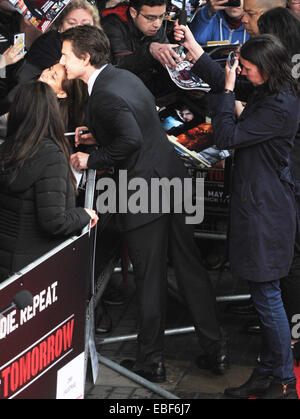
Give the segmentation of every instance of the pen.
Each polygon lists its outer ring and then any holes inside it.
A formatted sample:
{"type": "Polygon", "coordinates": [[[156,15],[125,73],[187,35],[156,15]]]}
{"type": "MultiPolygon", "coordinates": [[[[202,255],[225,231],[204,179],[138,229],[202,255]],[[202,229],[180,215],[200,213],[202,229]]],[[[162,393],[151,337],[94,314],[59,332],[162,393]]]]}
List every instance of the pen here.
{"type": "MultiPolygon", "coordinates": [[[[78,132],[79,134],[80,135],[88,134],[90,132],[86,130],[81,130],[78,132]]],[[[64,136],[75,136],[75,132],[66,132],[68,133],[64,133],[64,136]]]]}

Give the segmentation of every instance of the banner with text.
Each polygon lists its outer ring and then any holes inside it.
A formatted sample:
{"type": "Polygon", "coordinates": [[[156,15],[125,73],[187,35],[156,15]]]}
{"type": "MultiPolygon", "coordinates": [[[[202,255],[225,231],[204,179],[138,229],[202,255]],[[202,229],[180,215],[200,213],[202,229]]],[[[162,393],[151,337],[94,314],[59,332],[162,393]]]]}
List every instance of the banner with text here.
{"type": "Polygon", "coordinates": [[[17,398],[38,399],[42,398],[59,399],[72,399],[84,397],[84,379],[85,321],[89,252],[89,236],[85,234],[31,270],[5,286],[0,286],[0,321],[0,399],[17,398]],[[32,296],[32,304],[22,309],[12,303],[15,297],[22,290],[28,291],[32,296]]]}

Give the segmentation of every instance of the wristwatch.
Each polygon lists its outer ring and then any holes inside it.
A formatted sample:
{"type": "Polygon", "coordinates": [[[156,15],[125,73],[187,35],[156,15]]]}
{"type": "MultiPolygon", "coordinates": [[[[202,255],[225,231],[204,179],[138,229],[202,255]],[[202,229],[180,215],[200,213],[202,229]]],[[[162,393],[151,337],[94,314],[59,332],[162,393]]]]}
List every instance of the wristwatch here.
{"type": "Polygon", "coordinates": [[[227,94],[234,93],[233,90],[228,89],[224,89],[224,93],[227,94]]]}

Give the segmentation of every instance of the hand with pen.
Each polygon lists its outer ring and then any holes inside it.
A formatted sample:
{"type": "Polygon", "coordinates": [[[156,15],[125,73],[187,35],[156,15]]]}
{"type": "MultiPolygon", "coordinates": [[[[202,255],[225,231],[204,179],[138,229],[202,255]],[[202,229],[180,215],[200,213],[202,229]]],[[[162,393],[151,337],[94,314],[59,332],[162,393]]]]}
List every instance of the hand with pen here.
{"type": "MultiPolygon", "coordinates": [[[[77,147],[81,144],[89,145],[93,145],[96,144],[96,141],[92,134],[89,132],[88,127],[84,126],[81,126],[76,128],[75,133],[75,147],[77,147]]],[[[78,171],[84,170],[88,168],[87,165],[89,154],[81,152],[78,152],[71,155],[70,158],[71,165],[78,171]]]]}
{"type": "Polygon", "coordinates": [[[89,131],[88,127],[84,126],[79,126],[81,127],[77,127],[75,131],[75,147],[77,147],[81,144],[88,145],[93,145],[97,144],[96,140],[95,139],[91,133],[89,131]]]}

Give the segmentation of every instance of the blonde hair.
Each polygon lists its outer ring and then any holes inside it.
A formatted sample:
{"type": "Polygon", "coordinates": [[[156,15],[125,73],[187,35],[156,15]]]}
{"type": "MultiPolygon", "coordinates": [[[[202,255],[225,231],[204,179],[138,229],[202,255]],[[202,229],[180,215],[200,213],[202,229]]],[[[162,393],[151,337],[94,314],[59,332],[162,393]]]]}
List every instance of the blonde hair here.
{"type": "Polygon", "coordinates": [[[94,6],[86,0],[73,0],[63,11],[55,21],[51,28],[52,29],[60,30],[59,29],[65,19],[70,12],[77,9],[84,9],[88,11],[91,15],[93,19],[94,25],[100,28],[101,27],[100,22],[100,18],[98,10],[96,6],[94,6]]]}

